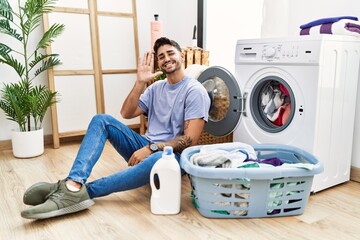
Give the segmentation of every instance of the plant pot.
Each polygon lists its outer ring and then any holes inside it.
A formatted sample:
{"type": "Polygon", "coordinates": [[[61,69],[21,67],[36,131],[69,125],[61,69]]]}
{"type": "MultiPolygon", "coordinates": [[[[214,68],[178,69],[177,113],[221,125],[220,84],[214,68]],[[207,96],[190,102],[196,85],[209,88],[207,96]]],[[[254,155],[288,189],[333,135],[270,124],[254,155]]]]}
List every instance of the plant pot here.
{"type": "Polygon", "coordinates": [[[12,133],[12,146],[13,154],[15,157],[22,158],[29,158],[38,156],[44,153],[44,142],[43,129],[39,129],[41,130],[37,130],[25,132],[21,132],[18,130],[13,130],[12,133]]]}

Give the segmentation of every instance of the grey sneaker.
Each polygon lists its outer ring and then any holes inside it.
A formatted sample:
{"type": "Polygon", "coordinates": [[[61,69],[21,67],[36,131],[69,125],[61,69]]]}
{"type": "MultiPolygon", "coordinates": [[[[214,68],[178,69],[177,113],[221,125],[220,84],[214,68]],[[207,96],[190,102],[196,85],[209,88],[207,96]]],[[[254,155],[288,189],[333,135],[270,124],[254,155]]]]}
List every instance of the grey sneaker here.
{"type": "Polygon", "coordinates": [[[27,189],[24,194],[23,199],[24,204],[29,205],[36,205],[44,203],[48,198],[50,193],[56,190],[58,185],[58,183],[39,182],[39,183],[34,184],[27,189]]]}
{"type": "Polygon", "coordinates": [[[77,212],[86,209],[94,204],[94,201],[90,199],[86,188],[84,184],[78,192],[73,192],[67,189],[64,181],[58,181],[57,188],[54,192],[50,194],[47,200],[43,203],[29,208],[21,212],[21,216],[24,218],[33,219],[43,219],[77,212]]]}

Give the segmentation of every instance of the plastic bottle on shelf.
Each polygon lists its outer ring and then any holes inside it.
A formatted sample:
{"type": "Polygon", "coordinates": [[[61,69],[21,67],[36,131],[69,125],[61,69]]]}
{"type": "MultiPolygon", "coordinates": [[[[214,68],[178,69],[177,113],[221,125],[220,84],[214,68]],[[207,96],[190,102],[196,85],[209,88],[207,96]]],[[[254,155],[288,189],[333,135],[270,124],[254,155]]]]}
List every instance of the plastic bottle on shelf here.
{"type": "Polygon", "coordinates": [[[152,49],[156,40],[161,37],[162,37],[162,23],[163,22],[159,21],[159,15],[157,14],[154,15],[154,20],[150,22],[151,32],[151,43],[150,48],[152,49]]]}
{"type": "Polygon", "coordinates": [[[173,150],[171,146],[166,146],[163,151],[162,158],[157,161],[152,168],[150,175],[150,184],[152,192],[151,195],[151,212],[154,214],[161,214],[165,215],[170,214],[176,214],[180,212],[181,194],[181,172],[180,167],[178,161],[174,158],[173,150]]]}

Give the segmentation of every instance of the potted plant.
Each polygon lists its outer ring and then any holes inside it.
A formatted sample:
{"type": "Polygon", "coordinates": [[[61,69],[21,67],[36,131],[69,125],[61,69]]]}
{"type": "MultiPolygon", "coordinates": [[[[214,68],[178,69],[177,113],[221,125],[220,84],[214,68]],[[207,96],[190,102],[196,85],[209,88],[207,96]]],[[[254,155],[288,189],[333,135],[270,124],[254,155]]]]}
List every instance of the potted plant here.
{"type": "Polygon", "coordinates": [[[12,131],[12,145],[14,156],[23,158],[32,157],[40,155],[44,152],[44,140],[42,124],[46,113],[49,107],[58,101],[56,100],[57,93],[50,90],[47,86],[41,85],[36,85],[32,82],[43,72],[54,66],[61,64],[57,54],[46,54],[44,50],[58,36],[62,33],[65,28],[63,24],[54,24],[45,32],[39,37],[40,39],[34,47],[30,46],[29,39],[34,35],[34,31],[40,27],[41,20],[44,13],[51,13],[55,0],[28,0],[21,6],[22,1],[18,0],[18,5],[13,9],[7,0],[0,0],[0,34],[10,36],[8,39],[12,39],[11,43],[19,49],[10,45],[0,41],[0,63],[8,66],[16,72],[19,78],[17,82],[5,83],[0,92],[0,106],[9,120],[14,121],[18,124],[18,129],[12,131]],[[27,138],[30,134],[30,139],[23,141],[23,137],[27,138]]]}

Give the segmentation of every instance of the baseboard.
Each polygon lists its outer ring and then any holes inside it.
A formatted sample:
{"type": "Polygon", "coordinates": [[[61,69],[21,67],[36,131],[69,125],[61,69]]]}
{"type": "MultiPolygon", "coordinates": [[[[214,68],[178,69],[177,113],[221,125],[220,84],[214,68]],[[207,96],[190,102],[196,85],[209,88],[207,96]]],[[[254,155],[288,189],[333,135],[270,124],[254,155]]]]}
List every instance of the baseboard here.
{"type": "MultiPolygon", "coordinates": [[[[6,150],[10,150],[12,149],[12,145],[11,140],[4,140],[0,141],[0,151],[6,150]]],[[[49,145],[53,144],[53,139],[52,135],[45,135],[44,138],[44,145],[49,145]]]]}
{"type": "Polygon", "coordinates": [[[354,167],[352,165],[350,175],[350,179],[357,182],[360,182],[360,168],[354,167]]]}

